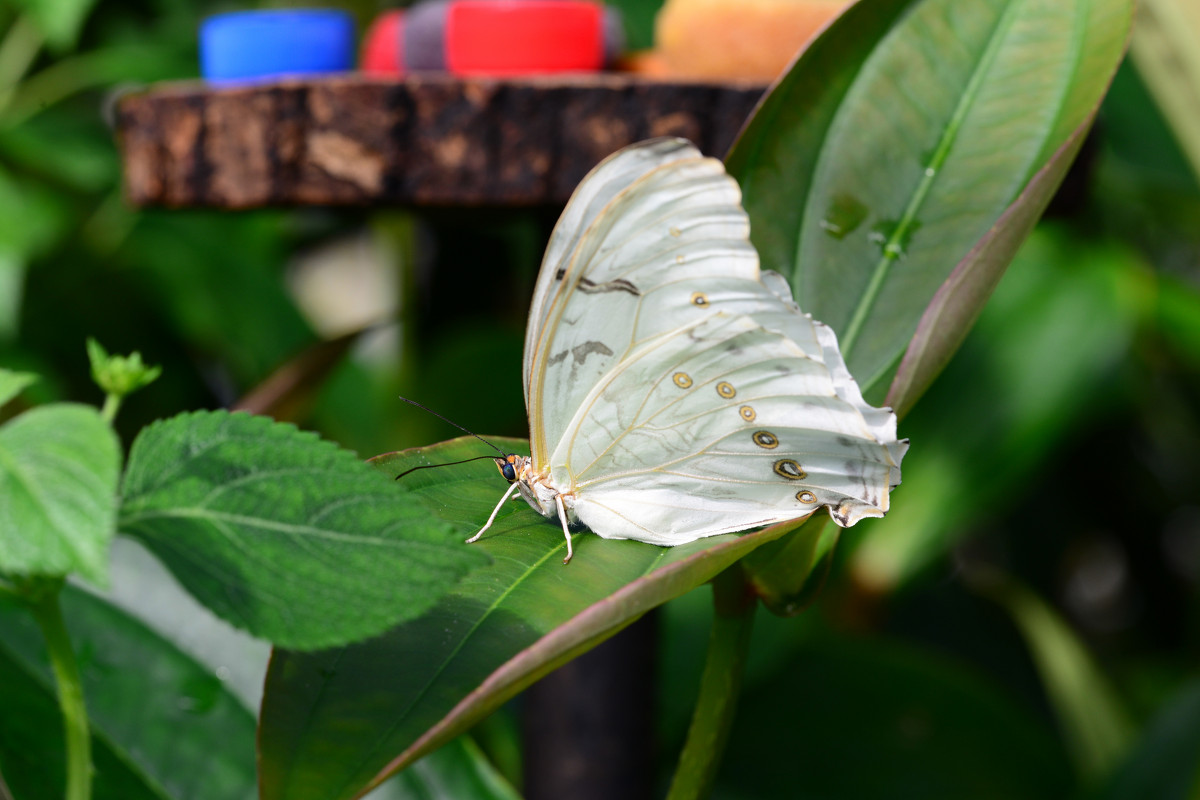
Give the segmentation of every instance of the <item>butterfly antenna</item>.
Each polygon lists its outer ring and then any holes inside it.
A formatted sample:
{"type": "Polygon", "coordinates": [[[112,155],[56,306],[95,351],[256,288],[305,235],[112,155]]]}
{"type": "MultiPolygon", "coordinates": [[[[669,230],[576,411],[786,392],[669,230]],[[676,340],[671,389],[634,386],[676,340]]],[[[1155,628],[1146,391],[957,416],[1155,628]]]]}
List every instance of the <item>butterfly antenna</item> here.
{"type": "Polygon", "coordinates": [[[429,464],[413,467],[397,475],[394,480],[398,480],[407,475],[417,470],[440,467],[456,465],[484,459],[494,460],[493,456],[479,456],[459,461],[435,464],[429,464]]]}
{"type": "Polygon", "coordinates": [[[502,456],[508,455],[497,446],[471,431],[447,418],[439,413],[425,406],[418,402],[399,395],[400,399],[429,413],[483,442],[496,451],[502,456]]]}

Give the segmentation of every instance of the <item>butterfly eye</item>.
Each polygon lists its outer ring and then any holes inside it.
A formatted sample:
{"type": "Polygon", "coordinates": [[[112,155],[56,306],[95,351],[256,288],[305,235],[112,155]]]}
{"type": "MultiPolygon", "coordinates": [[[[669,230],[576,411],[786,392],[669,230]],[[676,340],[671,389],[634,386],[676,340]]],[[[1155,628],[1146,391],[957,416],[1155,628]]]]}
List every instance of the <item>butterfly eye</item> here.
{"type": "Polygon", "coordinates": [[[516,472],[513,463],[507,459],[495,459],[498,468],[504,478],[510,483],[514,482],[516,479],[516,472]]]}
{"type": "Polygon", "coordinates": [[[806,473],[795,460],[787,459],[783,459],[776,462],[774,466],[775,473],[789,480],[800,480],[806,477],[806,473]]]}
{"type": "Polygon", "coordinates": [[[678,387],[686,389],[692,386],[693,382],[691,378],[686,373],[678,372],[673,375],[673,381],[678,387]]]}

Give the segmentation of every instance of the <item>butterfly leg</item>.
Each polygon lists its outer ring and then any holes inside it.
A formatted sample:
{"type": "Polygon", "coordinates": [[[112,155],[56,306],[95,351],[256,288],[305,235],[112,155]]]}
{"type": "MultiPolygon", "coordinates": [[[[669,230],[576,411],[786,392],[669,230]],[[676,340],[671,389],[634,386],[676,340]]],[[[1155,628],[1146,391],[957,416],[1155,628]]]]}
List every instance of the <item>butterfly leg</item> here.
{"type": "Polygon", "coordinates": [[[567,546],[567,554],[563,561],[564,565],[568,564],[573,556],[572,539],[568,529],[567,519],[567,515],[561,495],[555,495],[555,501],[557,506],[560,523],[561,522],[567,546]]]}
{"type": "Polygon", "coordinates": [[[473,543],[478,540],[483,533],[492,525],[498,513],[513,492],[518,488],[518,484],[514,482],[509,487],[491,514],[485,525],[474,535],[470,538],[466,540],[466,543],[473,543]]]}

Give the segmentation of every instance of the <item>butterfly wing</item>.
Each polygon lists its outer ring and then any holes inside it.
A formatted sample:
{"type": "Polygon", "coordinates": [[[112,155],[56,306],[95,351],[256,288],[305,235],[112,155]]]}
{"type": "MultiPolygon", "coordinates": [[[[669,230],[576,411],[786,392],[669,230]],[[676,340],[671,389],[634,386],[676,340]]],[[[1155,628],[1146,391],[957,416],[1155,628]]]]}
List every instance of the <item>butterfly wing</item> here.
{"type": "Polygon", "coordinates": [[[531,431],[531,449],[535,464],[545,465],[551,449],[563,434],[570,415],[593,385],[637,343],[665,328],[671,321],[641,312],[659,304],[644,297],[665,282],[676,284],[701,277],[757,279],[758,258],[748,239],[748,220],[739,205],[740,191],[717,160],[702,157],[692,144],[682,139],[656,139],[630,146],[601,163],[579,186],[555,228],[535,286],[525,344],[524,384],[531,431]]]}
{"type": "MultiPolygon", "coordinates": [[[[835,391],[832,374],[819,350],[815,355],[787,337],[759,325],[753,317],[716,312],[682,329],[661,334],[614,368],[589,394],[551,458],[552,481],[575,490],[574,510],[583,523],[605,538],[628,538],[660,544],[678,544],[707,536],[804,516],[825,505],[837,523],[844,526],[887,512],[889,489],[900,482],[899,464],[908,443],[894,441],[894,422],[880,429],[835,391]]],[[[818,338],[833,335],[826,326],[813,324],[818,338]]]]}
{"type": "Polygon", "coordinates": [[[884,514],[907,443],[896,442],[894,414],[867,406],[844,365],[831,330],[799,311],[782,276],[761,272],[737,186],[718,161],[704,157],[682,140],[658,140],[625,149],[604,162],[584,181],[559,223],[539,276],[527,333],[525,381],[534,467],[571,498],[576,515],[601,536],[670,544],[803,516],[824,505],[841,525],[884,514]]]}

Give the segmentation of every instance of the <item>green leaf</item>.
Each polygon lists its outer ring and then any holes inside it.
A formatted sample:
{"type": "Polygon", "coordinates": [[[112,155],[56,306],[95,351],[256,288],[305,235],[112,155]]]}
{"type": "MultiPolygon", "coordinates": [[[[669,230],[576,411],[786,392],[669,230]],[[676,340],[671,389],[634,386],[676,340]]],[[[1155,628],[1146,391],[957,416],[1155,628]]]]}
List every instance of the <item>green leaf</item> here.
{"type": "Polygon", "coordinates": [[[791,616],[802,612],[817,595],[832,564],[832,559],[841,530],[829,517],[823,517],[811,520],[785,536],[754,551],[742,563],[756,594],[773,613],[785,616],[791,616]]]}
{"type": "Polygon", "coordinates": [[[1127,713],[1111,685],[1068,624],[1041,598],[1015,581],[1000,575],[990,573],[971,576],[971,582],[983,593],[993,598],[1009,612],[1026,641],[1079,773],[1087,779],[1096,779],[1107,775],[1127,751],[1133,729],[1127,713]]]}
{"type": "Polygon", "coordinates": [[[424,758],[389,783],[389,800],[425,800],[429,798],[444,798],[456,800],[520,800],[520,796],[494,769],[470,738],[460,737],[441,749],[424,758]]]}
{"type": "Polygon", "coordinates": [[[294,648],[328,647],[368,637],[425,612],[468,571],[488,561],[482,550],[464,547],[449,525],[430,518],[422,503],[411,493],[334,444],[266,418],[218,411],[181,415],[145,428],[134,443],[124,481],[120,528],[153,551],[195,597],[222,618],[258,636],[294,648]]]}
{"type": "MultiPolygon", "coordinates": [[[[96,796],[116,798],[172,798],[176,800],[240,800],[253,796],[255,784],[255,717],[229,692],[215,673],[199,664],[121,610],[83,590],[67,585],[61,595],[64,615],[79,661],[93,734],[93,751],[97,759],[96,796]]],[[[54,698],[54,681],[38,629],[23,608],[0,601],[0,708],[0,768],[17,798],[62,796],[63,766],[62,722],[54,698]]]]}
{"type": "Polygon", "coordinates": [[[1200,177],[1200,57],[1200,10],[1192,0],[1143,0],[1139,5],[1139,17],[1130,48],[1131,57],[1161,111],[1170,124],[1176,140],[1186,155],[1195,174],[1200,177]]]}
{"type": "Polygon", "coordinates": [[[924,800],[971,800],[1056,799],[1070,796],[1071,776],[1065,757],[1048,727],[1005,691],[955,662],[879,640],[841,638],[823,634],[796,649],[776,673],[744,691],[714,796],[770,800],[787,797],[816,797],[834,800],[865,798],[920,798],[924,800]]]}
{"type": "MultiPolygon", "coordinates": [[[[788,524],[741,536],[719,536],[668,549],[633,541],[605,540],[586,532],[574,535],[575,559],[564,567],[565,544],[560,527],[520,502],[509,502],[485,537],[472,546],[490,554],[493,564],[470,575],[422,617],[365,643],[306,655],[276,649],[269,669],[261,718],[260,751],[262,797],[266,799],[350,798],[453,738],[542,675],[602,641],[654,607],[705,582],[757,546],[786,533],[788,524]]],[[[506,488],[492,464],[476,462],[435,471],[422,469],[403,478],[436,516],[455,523],[462,538],[479,529],[506,488]]],[[[378,458],[375,464],[391,475],[421,464],[446,463],[481,454],[478,441],[467,438],[378,458]]],[[[496,438],[497,446],[516,449],[525,443],[496,438]]]]}
{"type": "MultiPolygon", "coordinates": [[[[5,688],[0,694],[0,774],[15,798],[56,798],[65,796],[65,754],[62,718],[59,712],[53,683],[46,683],[9,652],[0,635],[0,684],[5,688]]],[[[127,762],[93,729],[92,751],[94,772],[93,797],[97,800],[169,800],[166,795],[149,786],[133,766],[127,762]]]]}
{"type": "MultiPolygon", "coordinates": [[[[959,285],[943,303],[963,303],[939,327],[968,325],[1018,242],[1036,218],[1088,125],[1123,52],[1132,16],[1130,0],[1066,0],[1054,3],[994,0],[865,0],[854,5],[813,43],[767,97],[728,156],[729,169],[743,187],[754,240],[765,266],[788,275],[800,306],[837,330],[850,369],[870,396],[881,396],[932,298],[957,267],[959,285]],[[1044,176],[1031,188],[1029,182],[1045,168],[1044,176]]],[[[922,384],[960,340],[961,331],[926,331],[922,384]]]]}
{"type": "Polygon", "coordinates": [[[0,406],[2,406],[17,396],[25,388],[38,380],[39,376],[33,373],[14,372],[0,367],[0,406]]]}
{"type": "Polygon", "coordinates": [[[70,404],[53,404],[32,409],[0,426],[0,572],[60,576],[75,572],[101,585],[107,581],[108,549],[114,530],[116,507],[115,497],[120,459],[117,437],[93,407],[70,404]]]}
{"type": "Polygon", "coordinates": [[[1128,759],[1118,768],[1106,787],[1096,795],[1097,800],[1191,800],[1200,792],[1200,713],[1200,681],[1194,680],[1165,702],[1162,709],[1150,723],[1128,759]]]}

